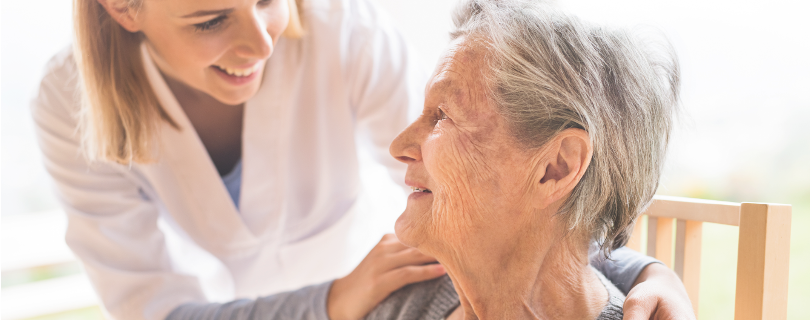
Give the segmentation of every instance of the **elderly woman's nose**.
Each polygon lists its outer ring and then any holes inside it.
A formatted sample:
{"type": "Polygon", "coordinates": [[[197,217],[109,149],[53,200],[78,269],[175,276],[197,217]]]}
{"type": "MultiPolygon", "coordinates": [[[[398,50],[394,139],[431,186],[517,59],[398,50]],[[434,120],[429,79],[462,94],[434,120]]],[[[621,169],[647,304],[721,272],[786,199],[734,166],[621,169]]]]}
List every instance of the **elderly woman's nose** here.
{"type": "Polygon", "coordinates": [[[249,19],[244,19],[239,28],[237,41],[239,42],[235,50],[237,55],[244,58],[253,59],[266,59],[272,54],[273,46],[273,40],[268,29],[268,23],[255,11],[249,19]]]}
{"type": "Polygon", "coordinates": [[[399,161],[408,164],[415,161],[421,161],[421,140],[419,132],[419,120],[416,121],[397,136],[392,143],[389,149],[390,154],[399,161]]]}

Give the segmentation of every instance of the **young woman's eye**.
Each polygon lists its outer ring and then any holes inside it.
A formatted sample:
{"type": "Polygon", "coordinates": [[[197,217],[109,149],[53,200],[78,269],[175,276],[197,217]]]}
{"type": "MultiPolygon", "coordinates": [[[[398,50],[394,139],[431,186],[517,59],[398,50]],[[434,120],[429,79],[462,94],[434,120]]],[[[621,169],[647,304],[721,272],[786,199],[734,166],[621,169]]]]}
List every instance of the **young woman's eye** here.
{"type": "Polygon", "coordinates": [[[274,0],[259,0],[257,3],[258,6],[262,6],[262,7],[270,5],[274,0]]]}
{"type": "Polygon", "coordinates": [[[197,32],[198,31],[209,31],[221,26],[227,17],[228,16],[222,15],[210,20],[202,23],[196,24],[194,25],[197,32]]]}

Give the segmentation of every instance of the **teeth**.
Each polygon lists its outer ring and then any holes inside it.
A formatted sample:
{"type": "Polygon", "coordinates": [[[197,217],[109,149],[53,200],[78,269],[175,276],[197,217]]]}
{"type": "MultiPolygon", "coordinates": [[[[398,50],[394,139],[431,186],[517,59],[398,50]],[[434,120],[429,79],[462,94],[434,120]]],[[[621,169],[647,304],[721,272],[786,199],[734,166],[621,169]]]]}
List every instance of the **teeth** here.
{"type": "Polygon", "coordinates": [[[428,189],[424,189],[413,187],[412,186],[412,191],[414,192],[418,192],[433,193],[428,189]]]}
{"type": "Polygon", "coordinates": [[[244,77],[249,76],[255,72],[258,71],[261,66],[262,65],[257,63],[254,67],[242,69],[217,66],[220,69],[226,72],[227,74],[240,77],[244,77]]]}

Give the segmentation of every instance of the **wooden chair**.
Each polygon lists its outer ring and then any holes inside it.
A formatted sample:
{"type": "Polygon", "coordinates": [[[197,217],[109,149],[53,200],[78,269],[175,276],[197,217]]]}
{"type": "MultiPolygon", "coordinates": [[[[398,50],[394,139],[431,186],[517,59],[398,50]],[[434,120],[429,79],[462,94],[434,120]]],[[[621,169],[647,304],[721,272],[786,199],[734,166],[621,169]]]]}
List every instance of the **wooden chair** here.
{"type": "MultiPolygon", "coordinates": [[[[704,222],[739,226],[739,235],[735,306],[735,320],[760,319],[785,319],[787,312],[788,279],[791,213],[791,205],[755,203],[735,203],[665,196],[656,196],[653,203],[643,214],[648,216],[647,255],[652,256],[674,269],[683,282],[696,312],[698,308],[701,256],[702,228],[704,222]]],[[[643,223],[639,219],[627,247],[641,252],[643,223]]]]}

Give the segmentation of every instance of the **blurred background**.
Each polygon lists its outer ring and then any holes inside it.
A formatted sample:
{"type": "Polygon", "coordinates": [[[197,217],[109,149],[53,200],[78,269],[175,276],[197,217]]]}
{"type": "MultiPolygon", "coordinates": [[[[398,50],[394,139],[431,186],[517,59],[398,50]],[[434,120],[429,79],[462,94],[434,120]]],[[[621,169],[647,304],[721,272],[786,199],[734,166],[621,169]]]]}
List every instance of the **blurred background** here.
{"type": "MultiPolygon", "coordinates": [[[[787,203],[793,205],[788,319],[810,319],[810,310],[805,305],[810,298],[810,207],[810,21],[806,17],[810,5],[803,1],[659,0],[557,0],[559,5],[587,20],[627,27],[642,25],[655,28],[668,37],[679,54],[682,67],[683,113],[680,117],[659,194],[741,202],[787,203]]],[[[2,242],[2,319],[99,319],[103,317],[91,287],[62,239],[66,224],[42,165],[27,106],[38,85],[45,64],[51,56],[71,43],[71,0],[20,1],[3,0],[0,9],[0,120],[2,151],[0,159],[2,242]]],[[[733,319],[736,266],[737,230],[731,226],[705,225],[699,315],[700,319],[733,319]]],[[[446,44],[451,26],[450,14],[457,0],[370,0],[378,3],[398,26],[429,73],[446,44]]],[[[363,180],[369,187],[365,197],[374,209],[365,226],[379,234],[394,228],[392,224],[405,202],[375,164],[364,162],[363,180]]],[[[358,245],[357,256],[363,257],[371,245],[358,245]]]]}

